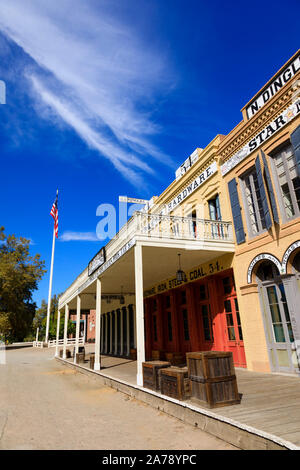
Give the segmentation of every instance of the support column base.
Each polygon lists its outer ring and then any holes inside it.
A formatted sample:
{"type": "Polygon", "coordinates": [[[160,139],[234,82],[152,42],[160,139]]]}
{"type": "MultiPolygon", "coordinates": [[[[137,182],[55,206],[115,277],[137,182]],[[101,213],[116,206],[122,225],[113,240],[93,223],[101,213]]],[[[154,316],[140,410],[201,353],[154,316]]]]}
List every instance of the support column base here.
{"type": "Polygon", "coordinates": [[[99,371],[100,369],[100,363],[95,363],[94,366],[94,370],[95,370],[99,371]]]}
{"type": "Polygon", "coordinates": [[[137,385],[139,386],[143,386],[143,374],[137,374],[137,385]]]}

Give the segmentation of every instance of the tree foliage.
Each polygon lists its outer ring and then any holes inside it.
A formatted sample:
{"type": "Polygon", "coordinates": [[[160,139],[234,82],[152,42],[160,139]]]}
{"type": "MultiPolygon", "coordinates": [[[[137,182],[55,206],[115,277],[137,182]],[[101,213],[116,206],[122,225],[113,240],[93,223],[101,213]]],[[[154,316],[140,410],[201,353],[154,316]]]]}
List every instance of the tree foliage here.
{"type": "Polygon", "coordinates": [[[4,232],[4,227],[0,227],[0,334],[4,335],[9,341],[22,341],[31,329],[36,308],[36,304],[32,300],[32,292],[37,289],[38,283],[42,278],[45,272],[45,263],[40,259],[40,255],[30,256],[30,251],[29,249],[30,241],[22,237],[17,237],[14,235],[6,235],[4,232]]]}
{"type": "MultiPolygon", "coordinates": [[[[33,320],[33,327],[35,331],[39,327],[39,340],[44,340],[46,333],[47,311],[48,305],[46,301],[42,299],[41,307],[36,310],[35,316],[33,320]]],[[[58,296],[54,295],[51,300],[50,314],[49,327],[49,339],[56,339],[57,322],[58,310],[58,296]]],[[[67,330],[67,335],[75,334],[75,325],[69,319],[67,330]]],[[[60,326],[59,337],[62,338],[64,333],[64,316],[65,315],[61,314],[60,321],[60,326]]]]}

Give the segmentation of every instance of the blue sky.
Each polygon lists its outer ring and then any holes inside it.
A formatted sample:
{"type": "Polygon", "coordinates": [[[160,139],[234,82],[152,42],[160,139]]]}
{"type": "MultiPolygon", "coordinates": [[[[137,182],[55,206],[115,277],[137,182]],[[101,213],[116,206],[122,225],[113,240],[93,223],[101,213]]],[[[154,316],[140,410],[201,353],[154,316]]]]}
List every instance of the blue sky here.
{"type": "MultiPolygon", "coordinates": [[[[299,47],[299,28],[296,21],[300,12],[300,4],[296,1],[235,2],[180,0],[67,0],[0,0],[0,79],[5,81],[7,89],[7,103],[0,106],[0,142],[2,199],[0,225],[4,225],[6,232],[30,238],[32,254],[40,253],[49,270],[51,251],[53,221],[49,214],[57,186],[59,190],[59,239],[56,244],[53,285],[53,293],[61,293],[84,268],[103,243],[96,238],[97,207],[104,202],[118,206],[118,195],[125,195],[147,199],[160,194],[173,179],[176,168],[198,147],[204,147],[218,134],[227,134],[241,119],[240,110],[299,47]]],[[[47,298],[49,276],[47,272],[33,298],[39,305],[42,298],[47,298]]]]}

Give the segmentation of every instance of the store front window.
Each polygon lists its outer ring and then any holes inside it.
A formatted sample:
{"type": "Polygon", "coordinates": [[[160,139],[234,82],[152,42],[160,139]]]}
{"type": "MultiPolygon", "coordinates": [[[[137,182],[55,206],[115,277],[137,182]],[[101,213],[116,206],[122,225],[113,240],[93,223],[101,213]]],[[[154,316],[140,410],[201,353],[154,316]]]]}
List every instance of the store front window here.
{"type": "Polygon", "coordinates": [[[259,267],[257,271],[257,278],[266,329],[267,337],[273,371],[290,372],[295,371],[296,360],[294,338],[290,317],[288,302],[283,282],[276,266],[271,262],[265,261],[259,267]]]}
{"type": "Polygon", "coordinates": [[[287,219],[300,215],[300,179],[297,170],[296,162],[292,146],[288,145],[273,155],[273,158],[276,174],[280,189],[282,204],[283,202],[284,212],[287,219]]]}

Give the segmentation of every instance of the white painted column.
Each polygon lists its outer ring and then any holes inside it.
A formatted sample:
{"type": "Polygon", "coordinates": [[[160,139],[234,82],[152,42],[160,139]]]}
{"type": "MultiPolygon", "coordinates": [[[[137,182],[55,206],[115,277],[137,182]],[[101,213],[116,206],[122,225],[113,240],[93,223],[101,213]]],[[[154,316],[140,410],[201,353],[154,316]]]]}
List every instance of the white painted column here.
{"type": "Polygon", "coordinates": [[[112,312],[110,312],[109,316],[110,314],[110,344],[109,353],[112,354],[112,312]]]}
{"type": "Polygon", "coordinates": [[[84,345],[86,340],[86,336],[87,320],[87,316],[85,313],[84,318],[84,325],[83,340],[84,345]]]}
{"type": "Polygon", "coordinates": [[[99,278],[97,278],[96,283],[96,316],[95,337],[95,355],[94,370],[100,370],[100,349],[101,327],[101,282],[99,278]]]}
{"type": "Polygon", "coordinates": [[[55,356],[58,357],[59,355],[59,338],[60,322],[60,310],[58,310],[57,323],[56,340],[56,349],[55,356]]]}
{"type": "Polygon", "coordinates": [[[126,307],[126,312],[127,330],[127,355],[129,358],[130,354],[130,318],[129,309],[130,308],[126,307]]]}
{"type": "Polygon", "coordinates": [[[66,359],[66,355],[67,341],[67,330],[69,314],[69,307],[67,303],[65,306],[65,313],[64,330],[64,337],[63,354],[63,359],[66,359]]]}
{"type": "Polygon", "coordinates": [[[109,340],[108,329],[109,319],[109,315],[107,314],[105,315],[106,321],[106,339],[105,350],[106,354],[108,354],[109,348],[109,340]]]}
{"type": "Polygon", "coordinates": [[[105,338],[104,347],[104,354],[107,354],[107,346],[108,340],[107,323],[107,314],[104,315],[105,329],[105,336],[104,340],[105,338]]]}
{"type": "Polygon", "coordinates": [[[81,305],[81,298],[79,294],[77,297],[77,301],[76,328],[75,350],[74,359],[74,363],[76,363],[76,355],[79,351],[79,339],[80,323],[81,305]]]}
{"type": "Polygon", "coordinates": [[[137,348],[137,330],[136,315],[135,308],[133,304],[133,326],[134,342],[134,348],[137,348]]]}
{"type": "Polygon", "coordinates": [[[104,317],[105,316],[101,315],[101,338],[100,351],[102,355],[104,351],[104,317]]]}
{"type": "Polygon", "coordinates": [[[117,351],[118,347],[117,342],[117,333],[118,321],[118,317],[117,310],[116,308],[115,313],[115,341],[114,354],[117,355],[117,351]]]}
{"type": "Polygon", "coordinates": [[[124,316],[123,308],[121,308],[120,311],[121,314],[120,319],[120,355],[123,356],[124,351],[124,347],[123,340],[124,342],[123,335],[123,314],[124,316]]]}
{"type": "Polygon", "coordinates": [[[144,326],[144,313],[143,290],[143,275],[142,252],[142,246],[137,243],[134,248],[135,277],[135,287],[136,307],[136,311],[134,317],[136,317],[136,327],[137,349],[137,385],[143,385],[143,377],[142,364],[145,360],[145,349],[144,326]]]}

